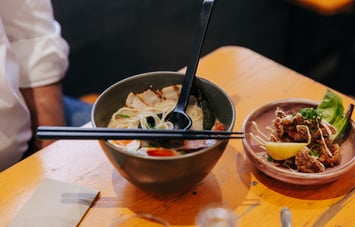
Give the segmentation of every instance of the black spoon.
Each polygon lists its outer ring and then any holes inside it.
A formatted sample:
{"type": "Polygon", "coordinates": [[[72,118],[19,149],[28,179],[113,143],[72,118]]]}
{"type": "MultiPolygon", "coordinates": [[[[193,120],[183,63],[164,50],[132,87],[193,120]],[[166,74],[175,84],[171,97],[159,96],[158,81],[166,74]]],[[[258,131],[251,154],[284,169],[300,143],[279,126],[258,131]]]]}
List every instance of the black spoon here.
{"type": "Polygon", "coordinates": [[[185,110],[187,106],[193,83],[194,83],[195,77],[196,72],[202,48],[205,38],[208,24],[209,20],[214,4],[214,0],[204,0],[202,4],[202,9],[200,17],[198,29],[193,45],[192,53],[190,61],[187,66],[187,70],[183,81],[181,90],[179,98],[176,106],[172,112],[167,115],[166,120],[172,122],[174,125],[174,129],[188,129],[192,126],[192,121],[190,117],[186,114],[185,110]]]}

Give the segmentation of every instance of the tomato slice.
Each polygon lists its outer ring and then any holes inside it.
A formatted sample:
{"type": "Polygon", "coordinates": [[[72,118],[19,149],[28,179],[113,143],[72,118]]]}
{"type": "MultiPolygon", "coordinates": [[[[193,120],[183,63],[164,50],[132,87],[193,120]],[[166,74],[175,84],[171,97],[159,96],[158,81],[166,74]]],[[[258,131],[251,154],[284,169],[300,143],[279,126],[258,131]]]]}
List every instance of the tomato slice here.
{"type": "Polygon", "coordinates": [[[151,156],[174,156],[176,155],[174,150],[169,149],[165,148],[150,148],[147,150],[147,154],[151,156]]]}
{"type": "Polygon", "coordinates": [[[217,122],[216,122],[212,129],[212,130],[217,131],[224,131],[225,127],[223,123],[217,122]]]}

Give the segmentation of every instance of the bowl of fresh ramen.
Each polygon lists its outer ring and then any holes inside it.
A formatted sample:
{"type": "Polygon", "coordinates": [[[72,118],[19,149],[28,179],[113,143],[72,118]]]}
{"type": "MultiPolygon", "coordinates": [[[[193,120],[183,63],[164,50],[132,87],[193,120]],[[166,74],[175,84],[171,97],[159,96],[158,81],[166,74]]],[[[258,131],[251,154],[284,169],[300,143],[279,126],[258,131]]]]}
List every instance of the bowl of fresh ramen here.
{"type": "MultiPolygon", "coordinates": [[[[215,165],[223,153],[228,143],[228,139],[218,140],[211,139],[197,140],[184,140],[155,138],[157,139],[143,140],[134,139],[126,140],[99,140],[100,145],[110,162],[124,178],[142,190],[152,192],[182,192],[190,189],[205,178],[215,165]]],[[[167,121],[165,117],[175,106],[179,96],[184,74],[176,72],[150,72],[129,77],[114,84],[105,90],[98,98],[94,104],[92,112],[92,127],[127,128],[173,130],[172,123],[167,121]]],[[[191,93],[186,111],[193,121],[190,130],[216,130],[231,131],[234,125],[236,113],[233,103],[228,95],[215,84],[201,77],[197,77],[191,93]]]]}

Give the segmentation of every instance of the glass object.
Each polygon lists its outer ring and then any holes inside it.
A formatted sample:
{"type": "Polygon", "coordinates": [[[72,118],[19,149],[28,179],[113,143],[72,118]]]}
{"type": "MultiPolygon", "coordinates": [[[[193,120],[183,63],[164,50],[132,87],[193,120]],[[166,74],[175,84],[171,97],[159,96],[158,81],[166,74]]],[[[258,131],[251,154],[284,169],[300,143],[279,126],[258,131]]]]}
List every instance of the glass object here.
{"type": "Polygon", "coordinates": [[[235,214],[230,210],[226,208],[220,207],[209,207],[200,211],[196,218],[196,222],[197,226],[202,227],[236,227],[237,225],[237,219],[235,214]]]}

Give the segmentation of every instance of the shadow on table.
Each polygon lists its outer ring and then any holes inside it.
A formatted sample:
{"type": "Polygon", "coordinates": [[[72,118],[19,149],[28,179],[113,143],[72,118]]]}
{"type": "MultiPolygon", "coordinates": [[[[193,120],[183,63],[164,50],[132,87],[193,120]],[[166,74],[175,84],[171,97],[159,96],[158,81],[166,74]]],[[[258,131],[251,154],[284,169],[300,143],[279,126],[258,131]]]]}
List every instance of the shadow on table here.
{"type": "MultiPolygon", "coordinates": [[[[284,195],[300,199],[307,200],[323,200],[330,199],[342,196],[348,194],[352,190],[354,186],[344,185],[340,180],[336,180],[336,181],[323,184],[313,185],[298,185],[282,182],[276,179],[272,178],[258,170],[256,167],[252,167],[251,171],[258,180],[267,187],[271,190],[275,191],[284,195]],[[323,190],[329,193],[319,193],[318,194],[319,190],[323,190]]],[[[353,175],[352,171],[350,171],[342,177],[349,180],[353,179],[353,175]]]]}
{"type": "Polygon", "coordinates": [[[152,194],[144,192],[127,181],[122,181],[117,179],[122,177],[117,171],[113,171],[112,178],[112,185],[116,193],[125,195],[124,198],[100,198],[100,203],[95,205],[95,207],[118,207],[127,208],[131,211],[137,214],[143,213],[157,216],[167,221],[173,225],[193,225],[195,222],[195,218],[200,210],[210,205],[216,205],[226,207],[233,210],[240,206],[250,206],[250,201],[245,200],[248,190],[250,178],[250,171],[246,171],[244,164],[244,160],[240,159],[240,153],[235,150],[232,146],[229,146],[222,157],[223,158],[236,162],[237,168],[233,164],[225,168],[214,168],[210,174],[200,183],[188,191],[174,194],[152,194]],[[239,187],[244,184],[248,187],[239,187]]]}
{"type": "MultiPolygon", "coordinates": [[[[164,194],[160,195],[147,193],[127,182],[123,187],[113,184],[114,189],[117,194],[123,194],[126,196],[120,200],[118,205],[121,207],[126,207],[136,214],[142,213],[155,215],[165,220],[174,225],[193,225],[195,221],[195,217],[200,209],[206,205],[206,201],[210,201],[214,203],[221,203],[222,199],[221,192],[217,180],[213,174],[209,174],[202,182],[190,190],[186,192],[171,194],[164,194]]],[[[122,177],[115,171],[113,174],[113,178],[122,177]]]]}

